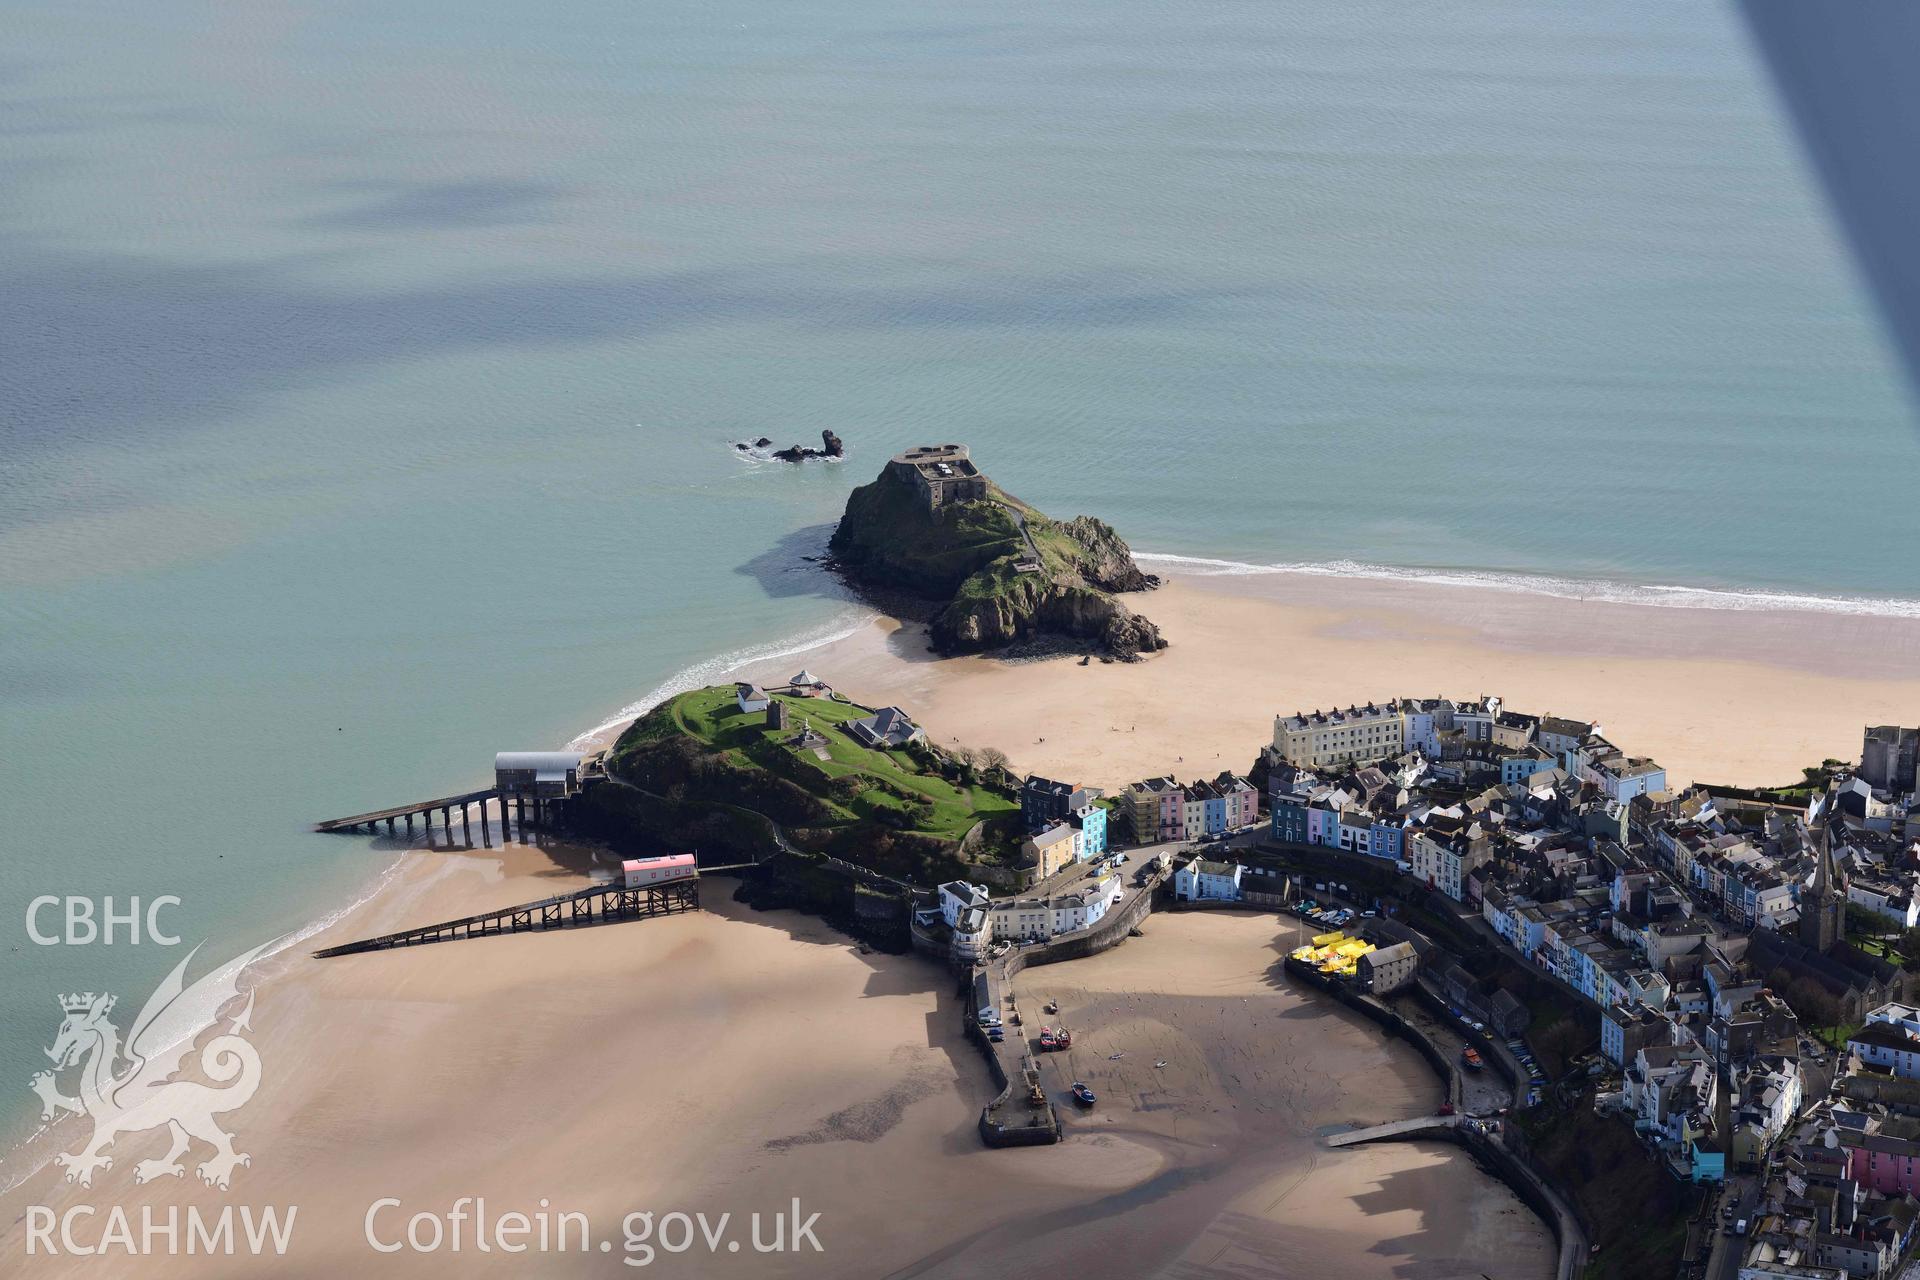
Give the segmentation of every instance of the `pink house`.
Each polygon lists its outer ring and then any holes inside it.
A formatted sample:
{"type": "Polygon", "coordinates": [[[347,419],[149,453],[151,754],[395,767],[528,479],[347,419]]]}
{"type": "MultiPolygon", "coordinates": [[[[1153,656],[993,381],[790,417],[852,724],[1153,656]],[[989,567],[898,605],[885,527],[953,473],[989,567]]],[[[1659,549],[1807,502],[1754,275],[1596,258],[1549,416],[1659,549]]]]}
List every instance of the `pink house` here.
{"type": "Polygon", "coordinates": [[[689,853],[657,857],[627,860],[623,862],[623,887],[632,888],[697,875],[695,856],[689,853]]]}
{"type": "Polygon", "coordinates": [[[1236,828],[1257,822],[1259,818],[1259,793],[1243,778],[1235,777],[1228,783],[1219,784],[1219,789],[1226,802],[1228,828],[1236,828]]]}
{"type": "Polygon", "coordinates": [[[1920,1187],[1920,1143],[1883,1134],[1856,1134],[1843,1129],[1841,1141],[1847,1156],[1847,1176],[1864,1186],[1888,1195],[1910,1194],[1920,1187]]]}

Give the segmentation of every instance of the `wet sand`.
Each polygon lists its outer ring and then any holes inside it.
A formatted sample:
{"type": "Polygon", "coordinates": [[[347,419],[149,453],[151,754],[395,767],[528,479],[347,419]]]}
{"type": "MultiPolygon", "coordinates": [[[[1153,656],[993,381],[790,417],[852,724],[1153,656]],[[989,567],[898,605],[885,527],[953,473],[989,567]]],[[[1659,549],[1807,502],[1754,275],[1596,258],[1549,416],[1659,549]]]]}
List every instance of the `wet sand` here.
{"type": "MultiPolygon", "coordinates": [[[[1455,1152],[1401,1147],[1336,1159],[1313,1148],[1312,1127],[1430,1105],[1438,1087],[1410,1052],[1274,983],[1273,918],[1168,918],[1108,957],[1055,969],[1090,1055],[1111,1039],[1160,1043],[1176,1069],[1154,1073],[1148,1061],[1074,1063],[1111,1095],[1057,1147],[995,1153],[980,1146],[974,1124],[990,1090],[983,1062],[961,1036],[952,976],[919,958],[867,954],[814,919],[787,912],[758,914],[727,901],[727,881],[712,881],[701,913],[586,930],[474,940],[322,961],[288,953],[267,963],[253,1022],[265,1074],[257,1097],[226,1120],[251,1160],[224,1195],[187,1176],[134,1185],[133,1163],[165,1152],[164,1130],[123,1138],[91,1190],[65,1184],[51,1165],[0,1199],[0,1249],[30,1277],[99,1274],[101,1258],[24,1255],[27,1207],[122,1206],[137,1221],[143,1207],[299,1206],[291,1248],[270,1263],[273,1275],[629,1274],[621,1221],[631,1211],[730,1213],[741,1240],[750,1214],[774,1215],[799,1197],[825,1252],[655,1254],[648,1270],[700,1275],[970,1275],[1130,1250],[1114,1275],[1247,1274],[1239,1248],[1279,1249],[1256,1274],[1385,1280],[1429,1259],[1470,1257],[1493,1276],[1543,1276],[1549,1235],[1523,1208],[1504,1235],[1471,1226],[1512,1198],[1455,1152]],[[399,1241],[413,1212],[445,1214],[464,1196],[486,1199],[488,1214],[578,1211],[591,1223],[590,1248],[528,1258],[462,1251],[377,1253],[366,1240],[366,1213],[383,1196],[402,1202],[375,1221],[381,1243],[399,1241]]],[[[500,858],[417,852],[390,890],[309,945],[536,897],[578,882],[539,851],[513,847],[500,858]]],[[[257,1276],[255,1257],[114,1256],[115,1276],[257,1276]]],[[[99,1240],[100,1222],[81,1220],[80,1241],[99,1240]]],[[[54,1131],[71,1150],[84,1126],[54,1131]]]]}

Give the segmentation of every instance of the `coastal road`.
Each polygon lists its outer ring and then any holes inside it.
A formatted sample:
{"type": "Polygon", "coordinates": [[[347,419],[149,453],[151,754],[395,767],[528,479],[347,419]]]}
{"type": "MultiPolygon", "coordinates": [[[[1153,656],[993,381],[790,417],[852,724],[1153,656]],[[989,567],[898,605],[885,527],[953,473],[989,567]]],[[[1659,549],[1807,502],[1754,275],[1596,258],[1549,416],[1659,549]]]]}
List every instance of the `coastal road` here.
{"type": "MultiPolygon", "coordinates": [[[[1420,1000],[1406,996],[1393,996],[1387,1001],[1396,1012],[1419,1030],[1443,1052],[1451,1062],[1460,1063],[1468,1042],[1450,1020],[1435,1016],[1420,1000]]],[[[1462,1110],[1469,1115],[1490,1115],[1513,1104],[1513,1094],[1506,1080],[1490,1065],[1477,1071],[1460,1068],[1463,1087],[1462,1110]]]]}
{"type": "Polygon", "coordinates": [[[1758,1188],[1753,1177],[1737,1176],[1728,1180],[1715,1207],[1712,1225],[1715,1234],[1706,1272],[1707,1280],[1735,1280],[1745,1257],[1747,1238],[1732,1235],[1732,1228],[1742,1217],[1750,1217],[1757,1208],[1758,1188]],[[1725,1221],[1722,1211],[1727,1204],[1733,1206],[1733,1223],[1725,1221]]]}

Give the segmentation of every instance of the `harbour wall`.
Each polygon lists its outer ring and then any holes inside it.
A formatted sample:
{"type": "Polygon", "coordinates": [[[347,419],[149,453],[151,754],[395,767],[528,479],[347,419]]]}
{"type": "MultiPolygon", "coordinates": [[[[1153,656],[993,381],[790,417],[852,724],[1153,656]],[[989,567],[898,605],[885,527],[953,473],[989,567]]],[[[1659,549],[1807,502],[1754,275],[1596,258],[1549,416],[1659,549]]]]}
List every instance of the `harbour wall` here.
{"type": "MultiPolygon", "coordinates": [[[[1024,1034],[995,1043],[979,1026],[970,982],[964,1004],[967,1035],[986,1055],[990,1073],[1001,1092],[983,1109],[978,1123],[982,1141],[990,1147],[1004,1147],[1047,1144],[1059,1141],[1060,1127],[1051,1101],[1042,1116],[1021,1096],[1029,1086],[1025,1062],[1028,1041],[1024,1034]]],[[[1029,966],[1087,958],[1119,945],[1153,910],[1157,880],[1093,928],[1035,947],[1021,948],[982,967],[995,1008],[1010,1012],[1011,980],[1029,966]]],[[[915,949],[932,958],[945,960],[958,972],[971,976],[976,968],[954,964],[932,936],[917,928],[913,932],[915,949]]]]}
{"type": "Polygon", "coordinates": [[[1412,1046],[1428,1064],[1443,1083],[1447,1101],[1458,1108],[1464,1096],[1464,1083],[1461,1072],[1449,1055],[1445,1053],[1417,1027],[1385,1004],[1343,983],[1332,980],[1310,965],[1290,957],[1282,962],[1286,972],[1310,987],[1330,996],[1339,1003],[1367,1018],[1412,1046]]]}
{"type": "MultiPolygon", "coordinates": [[[[1491,1173],[1515,1191],[1553,1229],[1559,1253],[1557,1280],[1577,1280],[1586,1257],[1587,1234],[1570,1202],[1553,1187],[1545,1175],[1490,1135],[1461,1126],[1421,1133],[1420,1139],[1451,1141],[1466,1148],[1491,1173]]],[[[1289,958],[1282,963],[1288,973],[1410,1043],[1446,1083],[1448,1101],[1458,1108],[1463,1098],[1464,1076],[1451,1058],[1413,1024],[1373,998],[1326,977],[1311,966],[1289,958]]],[[[1438,1003],[1430,992],[1422,990],[1418,997],[1431,1006],[1438,1003]]],[[[1491,1051],[1493,1043],[1468,1031],[1468,1035],[1491,1051]]],[[[1496,1051],[1493,1060],[1504,1068],[1504,1060],[1496,1051]]]]}

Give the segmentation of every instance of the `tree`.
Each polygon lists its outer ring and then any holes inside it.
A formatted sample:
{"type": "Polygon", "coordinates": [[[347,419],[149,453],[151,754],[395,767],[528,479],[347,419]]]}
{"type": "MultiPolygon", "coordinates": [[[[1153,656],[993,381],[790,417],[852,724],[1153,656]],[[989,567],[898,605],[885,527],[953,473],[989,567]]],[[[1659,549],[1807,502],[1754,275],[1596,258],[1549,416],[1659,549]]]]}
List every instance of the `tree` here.
{"type": "Polygon", "coordinates": [[[1902,959],[1909,968],[1920,968],[1920,928],[1910,928],[1901,932],[1896,945],[1902,959]]]}
{"type": "Polygon", "coordinates": [[[1555,1071],[1562,1070],[1570,1059],[1586,1047],[1590,1034],[1571,1018],[1562,1018],[1545,1029],[1529,1036],[1536,1054],[1555,1065],[1555,1071]]]}
{"type": "Polygon", "coordinates": [[[1823,1028],[1837,1025],[1844,1020],[1845,1007],[1812,977],[1802,977],[1794,981],[1783,993],[1783,997],[1802,1023],[1809,1028],[1823,1028]]]}
{"type": "Polygon", "coordinates": [[[1888,921],[1880,915],[1857,903],[1849,901],[1845,908],[1845,920],[1847,933],[1872,937],[1878,937],[1888,930],[1888,921]]]}
{"type": "Polygon", "coordinates": [[[981,767],[988,772],[1006,773],[1010,762],[1005,753],[996,748],[988,747],[979,749],[977,758],[981,767]]]}

